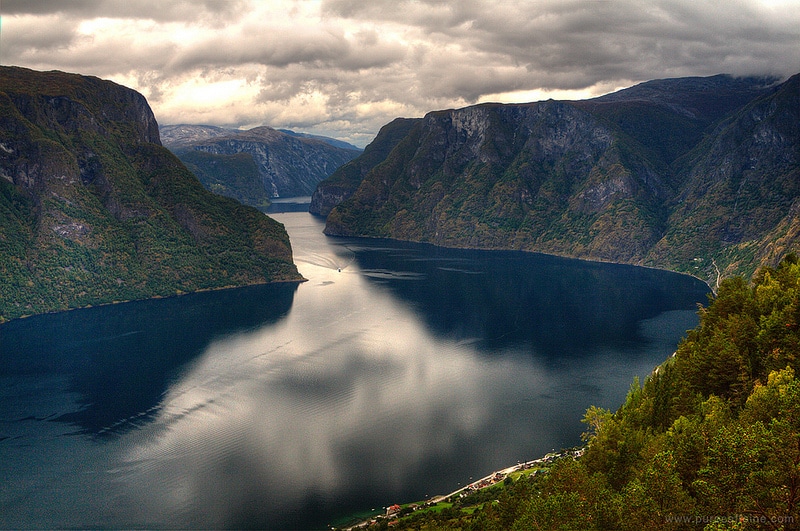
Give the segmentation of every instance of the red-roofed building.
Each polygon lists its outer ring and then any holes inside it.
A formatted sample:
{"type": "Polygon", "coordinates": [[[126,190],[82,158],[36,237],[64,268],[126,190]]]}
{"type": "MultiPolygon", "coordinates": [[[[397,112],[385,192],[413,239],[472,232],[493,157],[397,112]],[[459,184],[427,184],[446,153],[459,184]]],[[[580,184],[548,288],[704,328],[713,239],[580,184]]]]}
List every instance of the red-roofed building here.
{"type": "Polygon", "coordinates": [[[390,516],[400,512],[401,508],[399,504],[395,504],[387,508],[386,516],[390,516]]]}

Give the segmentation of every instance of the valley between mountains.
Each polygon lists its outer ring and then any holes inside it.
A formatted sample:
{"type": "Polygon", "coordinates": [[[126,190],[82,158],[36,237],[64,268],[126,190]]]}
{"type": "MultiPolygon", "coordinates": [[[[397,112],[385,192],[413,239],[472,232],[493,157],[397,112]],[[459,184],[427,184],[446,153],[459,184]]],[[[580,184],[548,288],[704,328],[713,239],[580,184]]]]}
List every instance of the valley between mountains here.
{"type": "Polygon", "coordinates": [[[264,209],[273,198],[313,193],[310,212],[327,217],[327,235],[399,239],[452,247],[517,250],[656,267],[693,274],[715,286],[720,278],[740,274],[749,276],[761,265],[774,265],[800,242],[800,74],[784,80],[719,76],[655,80],[591,100],[482,105],[431,112],[423,118],[399,118],[384,126],[364,151],[339,141],[262,127],[246,131],[191,125],[159,127],[143,96],[107,81],[77,75],[3,67],[0,77],[3,111],[1,169],[3,294],[0,319],[104,303],[279,280],[299,280],[284,229],[249,206],[264,209]]]}

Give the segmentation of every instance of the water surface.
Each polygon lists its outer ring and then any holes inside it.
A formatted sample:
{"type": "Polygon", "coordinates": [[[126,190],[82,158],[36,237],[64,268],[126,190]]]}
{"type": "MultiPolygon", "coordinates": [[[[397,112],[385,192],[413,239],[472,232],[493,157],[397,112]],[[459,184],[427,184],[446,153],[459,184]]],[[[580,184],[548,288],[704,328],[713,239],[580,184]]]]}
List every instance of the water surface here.
{"type": "Polygon", "coordinates": [[[530,254],[465,251],[386,241],[325,238],[320,220],[300,211],[273,215],[287,226],[304,283],[256,287],[89,309],[16,321],[0,328],[0,527],[219,528],[321,528],[352,512],[447,492],[473,477],[580,442],[581,418],[588,404],[617,408],[635,375],[644,376],[673,352],[680,337],[696,323],[696,303],[706,301],[707,286],[693,278],[649,269],[584,262],[530,254]]]}

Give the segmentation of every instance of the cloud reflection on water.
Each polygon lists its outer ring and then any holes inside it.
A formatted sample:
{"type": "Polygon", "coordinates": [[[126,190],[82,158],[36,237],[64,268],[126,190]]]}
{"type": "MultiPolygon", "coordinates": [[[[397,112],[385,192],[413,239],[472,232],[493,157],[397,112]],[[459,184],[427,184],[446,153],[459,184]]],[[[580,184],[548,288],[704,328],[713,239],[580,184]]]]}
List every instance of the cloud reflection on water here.
{"type": "Polygon", "coordinates": [[[607,349],[588,354],[580,365],[547,367],[528,351],[507,350],[502,356],[482,356],[474,343],[435,335],[410,305],[379,289],[355,270],[340,272],[327,266],[305,263],[300,269],[311,281],[299,287],[291,314],[279,323],[214,341],[170,388],[153,423],[138,432],[128,455],[129,475],[126,479],[135,500],[155,521],[200,527],[304,527],[325,525],[318,517],[452,490],[469,474],[481,474],[578,439],[580,414],[588,404],[606,401],[608,389],[626,388],[632,370],[646,370],[651,359],[624,360],[624,353],[607,349]]]}
{"type": "Polygon", "coordinates": [[[313,279],[324,283],[301,285],[295,303],[303,312],[294,312],[279,325],[214,342],[165,395],[160,412],[130,452],[133,490],[143,495],[150,514],[165,522],[180,514],[178,521],[207,527],[268,526],[303,506],[308,495],[326,499],[360,497],[367,491],[403,493],[424,463],[440,458],[449,461],[458,441],[471,441],[492,414],[490,394],[519,372],[515,362],[487,364],[463,346],[434,338],[412,315],[386,295],[363,290],[358,275],[341,275],[320,269],[313,279]]]}
{"type": "Polygon", "coordinates": [[[0,523],[8,527],[213,528],[322,528],[338,515],[450,491],[468,479],[579,441],[580,419],[588,404],[616,408],[635,375],[643,375],[672,352],[683,330],[695,322],[692,290],[662,273],[549,259],[544,270],[514,264],[514,255],[440,250],[398,243],[325,239],[319,221],[303,213],[280,214],[290,232],[299,269],[309,281],[299,286],[265,286],[115,306],[23,320],[0,326],[0,376],[4,377],[0,472],[6,490],[0,492],[0,523]]]}

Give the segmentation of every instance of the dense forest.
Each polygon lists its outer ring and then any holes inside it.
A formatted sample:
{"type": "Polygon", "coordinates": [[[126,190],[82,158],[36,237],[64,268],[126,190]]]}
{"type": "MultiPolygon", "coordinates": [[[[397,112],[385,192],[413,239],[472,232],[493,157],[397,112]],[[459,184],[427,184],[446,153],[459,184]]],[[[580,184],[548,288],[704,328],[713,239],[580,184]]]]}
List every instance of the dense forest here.
{"type": "Polygon", "coordinates": [[[800,264],[796,255],[790,253],[776,268],[762,268],[749,283],[739,276],[725,280],[707,307],[700,308],[700,325],[688,333],[673,356],[655,370],[644,382],[634,381],[623,405],[615,412],[591,406],[584,416],[586,449],[578,460],[570,457],[558,461],[545,472],[511,478],[475,499],[458,500],[445,510],[408,515],[392,524],[400,529],[531,530],[617,529],[622,530],[669,529],[741,530],[748,529],[797,529],[800,525],[800,364],[800,264]]]}

